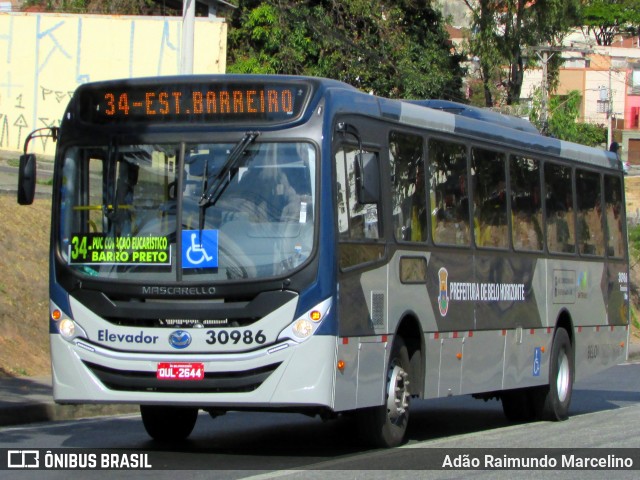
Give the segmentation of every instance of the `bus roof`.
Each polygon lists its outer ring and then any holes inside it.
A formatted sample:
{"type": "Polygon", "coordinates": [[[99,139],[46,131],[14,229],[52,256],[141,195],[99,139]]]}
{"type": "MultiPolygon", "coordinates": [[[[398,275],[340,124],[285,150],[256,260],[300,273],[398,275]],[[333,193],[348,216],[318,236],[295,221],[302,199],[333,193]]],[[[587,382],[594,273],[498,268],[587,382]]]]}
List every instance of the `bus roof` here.
{"type": "Polygon", "coordinates": [[[214,84],[219,82],[231,85],[244,83],[253,84],[276,82],[282,84],[298,84],[303,83],[312,87],[311,98],[318,94],[323,97],[328,91],[341,91],[344,102],[337,111],[368,115],[374,115],[404,124],[481,140],[487,140],[519,149],[535,154],[551,155],[581,163],[621,170],[617,157],[607,150],[589,147],[542,135],[526,120],[516,117],[505,115],[486,109],[443,100],[395,100],[364,93],[349,84],[331,79],[315,77],[274,75],[245,75],[225,74],[212,75],[172,76],[111,80],[86,84],[78,87],[75,98],[82,98],[80,92],[119,87],[154,87],[165,85],[181,86],[214,84]],[[344,96],[359,96],[359,102],[348,101],[344,96]],[[362,111],[352,105],[363,107],[362,111]]]}
{"type": "Polygon", "coordinates": [[[525,150],[533,154],[551,155],[585,164],[621,170],[616,156],[607,150],[590,147],[542,135],[533,128],[527,128],[522,119],[499,114],[488,110],[482,115],[477,115],[478,109],[474,109],[470,115],[459,112],[452,113],[447,109],[435,108],[426,101],[395,101],[380,99],[380,107],[382,116],[395,119],[401,123],[459,135],[469,138],[492,141],[515,148],[525,150]]]}

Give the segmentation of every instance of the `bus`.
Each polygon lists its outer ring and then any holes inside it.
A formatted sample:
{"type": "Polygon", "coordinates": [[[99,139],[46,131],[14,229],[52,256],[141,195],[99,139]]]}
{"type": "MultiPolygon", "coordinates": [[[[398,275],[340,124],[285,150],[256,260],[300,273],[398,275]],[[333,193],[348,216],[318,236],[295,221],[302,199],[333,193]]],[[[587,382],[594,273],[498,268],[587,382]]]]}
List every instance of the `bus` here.
{"type": "Polygon", "coordinates": [[[246,75],[193,76],[116,80],[83,84],[75,92],[58,127],[31,133],[21,157],[18,202],[28,205],[34,197],[35,155],[27,151],[31,139],[48,134],[56,138],[50,258],[50,336],[54,400],[62,404],[102,403],[139,405],[143,425],[152,439],[178,441],[189,436],[202,409],[214,417],[229,411],[296,412],[330,418],[341,415],[353,417],[354,431],[377,446],[393,447],[404,443],[412,401],[462,395],[501,400],[505,415],[512,420],[564,420],[568,416],[574,380],[623,362],[628,352],[629,276],[623,173],[612,153],[540,135],[527,121],[452,102],[393,100],[367,94],[339,81],[311,77],[246,75]]]}

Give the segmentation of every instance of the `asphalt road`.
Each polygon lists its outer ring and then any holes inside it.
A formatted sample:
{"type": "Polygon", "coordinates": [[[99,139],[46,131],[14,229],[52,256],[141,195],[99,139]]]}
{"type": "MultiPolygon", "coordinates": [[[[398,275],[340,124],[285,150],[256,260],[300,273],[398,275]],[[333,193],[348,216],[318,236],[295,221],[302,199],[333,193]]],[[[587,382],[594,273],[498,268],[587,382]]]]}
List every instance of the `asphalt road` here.
{"type": "MultiPolygon", "coordinates": [[[[41,449],[78,448],[107,452],[115,449],[130,452],[148,452],[153,468],[187,469],[180,477],[228,479],[251,478],[257,480],[276,478],[390,478],[513,478],[514,470],[484,470],[456,471],[436,469],[444,454],[481,455],[489,447],[497,455],[538,453],[534,448],[557,449],[555,453],[570,453],[582,448],[631,448],[636,460],[636,468],[640,468],[640,362],[619,366],[575,384],[570,420],[563,422],[538,422],[511,426],[505,419],[499,402],[484,402],[465,397],[414,402],[408,444],[401,448],[390,450],[368,450],[354,441],[352,422],[346,418],[327,422],[294,414],[248,413],[233,412],[213,420],[205,414],[200,415],[194,432],[186,442],[178,445],[159,444],[147,438],[138,414],[67,422],[55,422],[0,429],[0,449],[41,449]]],[[[97,478],[114,472],[67,472],[59,471],[20,472],[20,478],[66,479],[72,476],[97,478]]],[[[175,479],[175,470],[119,471],[118,478],[134,478],[175,479]]],[[[583,470],[544,472],[562,478],[603,478],[604,471],[583,470]]],[[[637,478],[638,471],[618,470],[606,475],[610,478],[637,478]]],[[[518,478],[540,478],[541,471],[517,471],[518,478]]],[[[628,451],[614,450],[620,454],[628,451]]]]}

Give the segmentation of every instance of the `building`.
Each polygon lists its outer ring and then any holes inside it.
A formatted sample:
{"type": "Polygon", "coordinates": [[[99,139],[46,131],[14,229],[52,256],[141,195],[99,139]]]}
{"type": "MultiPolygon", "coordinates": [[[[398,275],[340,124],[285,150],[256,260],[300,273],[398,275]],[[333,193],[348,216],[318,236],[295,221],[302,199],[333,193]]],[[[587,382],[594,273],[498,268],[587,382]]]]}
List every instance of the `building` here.
{"type": "MultiPolygon", "coordinates": [[[[637,38],[617,42],[611,46],[598,46],[587,38],[577,39],[574,35],[562,48],[548,51],[548,55],[561,55],[564,61],[559,73],[559,85],[550,95],[566,95],[569,91],[578,90],[582,95],[582,101],[580,121],[602,125],[607,128],[609,141],[616,141],[622,145],[622,160],[640,166],[640,129],[639,120],[640,108],[640,49],[637,38]]],[[[522,99],[531,98],[536,90],[543,84],[543,70],[542,66],[526,70],[522,91],[522,99]]]]}

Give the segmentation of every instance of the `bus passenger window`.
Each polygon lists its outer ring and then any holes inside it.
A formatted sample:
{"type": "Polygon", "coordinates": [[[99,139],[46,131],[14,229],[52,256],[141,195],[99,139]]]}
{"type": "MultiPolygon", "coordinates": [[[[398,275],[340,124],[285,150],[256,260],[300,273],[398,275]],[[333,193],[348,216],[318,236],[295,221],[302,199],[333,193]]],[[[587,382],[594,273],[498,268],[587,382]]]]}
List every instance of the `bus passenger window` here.
{"type": "Polygon", "coordinates": [[[474,233],[476,245],[481,247],[498,248],[506,248],[508,244],[507,213],[506,183],[505,162],[504,155],[496,152],[481,149],[473,148],[471,157],[472,165],[472,175],[474,198],[474,233]]]}
{"type": "Polygon", "coordinates": [[[572,173],[569,167],[550,163],[546,163],[544,167],[544,174],[546,189],[546,197],[545,202],[547,239],[549,251],[555,253],[575,253],[575,227],[572,188],[572,173]]]}
{"type": "Polygon", "coordinates": [[[423,141],[420,136],[391,132],[389,144],[389,152],[393,175],[392,193],[394,232],[397,240],[414,241],[427,241],[427,217],[426,188],[424,172],[423,141]]]}
{"type": "Polygon", "coordinates": [[[516,250],[535,251],[541,251],[543,247],[542,214],[540,172],[540,164],[538,160],[515,156],[510,160],[510,174],[512,221],[512,229],[513,245],[516,250]]]}
{"type": "Polygon", "coordinates": [[[356,169],[355,165],[357,153],[361,153],[357,147],[349,146],[344,146],[337,151],[335,158],[337,204],[337,222],[339,233],[339,264],[342,269],[379,260],[384,257],[385,247],[383,243],[378,241],[380,237],[379,228],[378,204],[360,204],[357,199],[355,176],[356,169]]]}
{"type": "Polygon", "coordinates": [[[602,232],[601,198],[600,175],[597,173],[577,170],[576,175],[577,219],[577,235],[579,251],[581,254],[602,256],[604,253],[604,240],[602,232]]]}
{"type": "Polygon", "coordinates": [[[607,255],[613,257],[621,258],[625,256],[623,229],[623,206],[621,201],[622,197],[622,183],[619,177],[605,175],[605,219],[606,227],[607,255]]]}
{"type": "Polygon", "coordinates": [[[465,146],[432,139],[429,144],[430,192],[433,201],[431,207],[432,229],[433,239],[436,244],[453,245],[469,245],[470,239],[467,170],[467,156],[465,146]]]}

